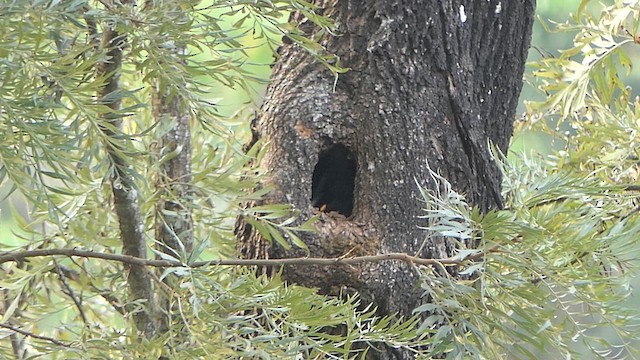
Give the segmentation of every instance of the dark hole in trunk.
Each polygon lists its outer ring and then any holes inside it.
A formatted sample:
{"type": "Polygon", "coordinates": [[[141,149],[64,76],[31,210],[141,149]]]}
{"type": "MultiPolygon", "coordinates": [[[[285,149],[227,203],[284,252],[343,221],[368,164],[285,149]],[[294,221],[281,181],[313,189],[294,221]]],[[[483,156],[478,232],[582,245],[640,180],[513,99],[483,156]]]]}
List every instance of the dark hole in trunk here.
{"type": "Polygon", "coordinates": [[[312,205],[324,212],[335,211],[347,217],[351,216],[353,210],[354,188],[357,165],[349,149],[345,146],[341,144],[333,144],[319,154],[319,159],[314,169],[312,180],[312,205]]]}

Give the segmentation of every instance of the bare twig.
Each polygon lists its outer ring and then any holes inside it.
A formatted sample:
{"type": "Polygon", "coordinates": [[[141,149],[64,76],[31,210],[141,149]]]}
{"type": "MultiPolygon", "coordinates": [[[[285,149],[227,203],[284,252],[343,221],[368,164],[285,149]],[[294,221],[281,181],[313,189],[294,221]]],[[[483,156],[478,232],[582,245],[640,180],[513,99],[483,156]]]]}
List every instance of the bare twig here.
{"type": "Polygon", "coordinates": [[[98,0],[98,2],[102,4],[107,10],[113,11],[113,7],[112,4],[105,0],[98,0]]]}
{"type": "Polygon", "coordinates": [[[63,291],[71,298],[79,312],[85,326],[89,323],[88,322],[82,306],[81,300],[77,297],[75,293],[66,280],[66,277],[61,268],[54,259],[56,272],[58,275],[61,283],[64,289],[63,291]]]}
{"type": "MultiPolygon", "coordinates": [[[[23,292],[17,293],[18,299],[11,295],[8,289],[5,287],[0,295],[4,304],[0,304],[0,313],[6,314],[7,309],[11,308],[13,301],[17,302],[17,306],[14,308],[13,317],[16,317],[20,315],[26,302],[25,298],[26,294],[23,292]]],[[[17,333],[14,332],[9,335],[13,353],[16,360],[21,360],[29,358],[24,338],[19,337],[17,333]]],[[[23,270],[29,270],[31,266],[22,262],[17,262],[17,267],[23,270]]],[[[13,274],[14,272],[11,268],[5,273],[9,274],[13,274]]],[[[32,285],[33,279],[28,282],[32,285]]]]}
{"type": "MultiPolygon", "coordinates": [[[[88,284],[94,292],[99,295],[104,299],[119,313],[124,316],[126,312],[119,298],[113,295],[113,290],[101,289],[94,285],[92,281],[88,284]]],[[[75,282],[80,282],[80,273],[76,271],[61,265],[57,265],[58,274],[63,275],[67,279],[71,280],[75,282]]],[[[85,269],[85,274],[90,278],[91,278],[90,274],[86,273],[85,269]]],[[[82,266],[76,263],[77,266],[82,268],[82,266]]]]}
{"type": "MultiPolygon", "coordinates": [[[[59,256],[93,258],[116,261],[129,265],[140,266],[147,266],[163,268],[172,267],[189,267],[193,268],[211,266],[266,266],[289,265],[321,265],[326,266],[349,265],[385,261],[401,261],[414,264],[429,266],[438,264],[447,266],[454,265],[460,265],[485,256],[485,252],[479,252],[463,259],[452,258],[428,259],[412,256],[405,253],[393,253],[353,257],[319,258],[306,257],[274,259],[225,259],[206,261],[201,261],[190,264],[186,264],[178,261],[145,259],[131,256],[105,253],[70,248],[65,249],[49,249],[31,250],[0,254],[0,264],[8,262],[17,262],[36,257],[59,256]]],[[[493,252],[498,249],[490,249],[489,252],[493,252]]]]}
{"type": "Polygon", "coordinates": [[[71,348],[72,346],[64,342],[55,339],[50,337],[40,335],[27,331],[6,323],[0,323],[0,327],[4,328],[29,337],[46,341],[50,342],[56,345],[71,348]]]}
{"type": "Polygon", "coordinates": [[[620,218],[621,221],[625,220],[634,214],[639,213],[640,213],[640,206],[637,206],[629,212],[620,218]]]}

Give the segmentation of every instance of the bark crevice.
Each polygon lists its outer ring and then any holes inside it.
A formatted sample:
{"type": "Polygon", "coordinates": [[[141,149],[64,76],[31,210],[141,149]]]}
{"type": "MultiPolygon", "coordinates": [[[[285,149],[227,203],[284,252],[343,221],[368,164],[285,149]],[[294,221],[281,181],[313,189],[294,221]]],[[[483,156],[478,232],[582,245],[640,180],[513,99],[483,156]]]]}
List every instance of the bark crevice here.
{"type": "Polygon", "coordinates": [[[353,210],[354,188],[357,168],[357,164],[350,149],[343,144],[327,142],[322,151],[318,154],[318,161],[314,167],[312,181],[312,195],[311,200],[312,206],[318,209],[322,212],[330,212],[334,211],[348,218],[351,216],[353,210]]]}

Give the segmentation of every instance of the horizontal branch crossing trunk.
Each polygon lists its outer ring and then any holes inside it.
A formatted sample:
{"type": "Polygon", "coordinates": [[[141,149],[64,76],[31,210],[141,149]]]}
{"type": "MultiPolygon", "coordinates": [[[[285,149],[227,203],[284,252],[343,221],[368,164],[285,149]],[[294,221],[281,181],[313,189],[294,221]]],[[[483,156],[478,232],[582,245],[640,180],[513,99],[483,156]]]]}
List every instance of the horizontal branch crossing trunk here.
{"type": "MultiPolygon", "coordinates": [[[[423,205],[416,182],[425,187],[433,187],[428,168],[435,170],[451,182],[457,191],[466,194],[468,201],[484,211],[501,206],[501,176],[489,152],[490,142],[505,152],[510,138],[530,38],[535,6],[535,0],[497,1],[328,0],[316,2],[322,11],[337,22],[337,36],[323,36],[321,44],[341,58],[341,65],[351,70],[336,80],[333,75],[294,44],[283,45],[261,114],[254,124],[255,136],[264,140],[270,148],[261,163],[268,172],[267,182],[276,187],[266,202],[294,204],[304,218],[319,215],[316,225],[319,233],[303,236],[313,257],[352,256],[402,252],[428,258],[447,258],[455,246],[444,238],[431,237],[419,228],[423,205]]],[[[285,267],[284,276],[289,281],[319,288],[322,292],[336,294],[340,291],[357,291],[366,302],[374,302],[381,314],[399,313],[407,316],[422,300],[417,273],[413,267],[403,262],[382,262],[340,267],[285,267]]],[[[302,250],[287,251],[278,245],[267,243],[245,222],[238,231],[244,256],[277,258],[304,255],[302,250]]],[[[304,24],[304,16],[295,13],[292,20],[304,24]]],[[[401,358],[407,355],[389,353],[383,358],[401,358]]]]}

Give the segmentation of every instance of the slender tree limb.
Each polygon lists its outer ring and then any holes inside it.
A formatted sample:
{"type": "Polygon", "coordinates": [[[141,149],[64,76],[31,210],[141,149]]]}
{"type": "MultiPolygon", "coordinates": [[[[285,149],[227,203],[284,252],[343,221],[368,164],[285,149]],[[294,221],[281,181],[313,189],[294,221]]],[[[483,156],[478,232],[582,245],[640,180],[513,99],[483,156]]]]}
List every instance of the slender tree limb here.
{"type": "Polygon", "coordinates": [[[82,301],[78,298],[73,290],[69,285],[65,278],[67,278],[63,272],[63,271],[56,261],[54,259],[56,273],[58,274],[61,283],[63,287],[63,293],[65,293],[71,298],[77,309],[82,319],[86,327],[88,323],[82,304],[82,301]]]}
{"type": "MultiPolygon", "coordinates": [[[[92,283],[94,282],[90,282],[89,285],[94,292],[100,296],[110,304],[116,311],[122,315],[126,315],[126,311],[123,305],[121,305],[121,300],[114,295],[112,290],[103,289],[99,288],[92,283]]],[[[58,264],[56,269],[57,273],[72,281],[76,282],[80,282],[80,273],[77,271],[58,264]]],[[[82,266],[76,263],[77,267],[82,267],[82,266]]]]}
{"type": "MultiPolygon", "coordinates": [[[[269,259],[225,259],[195,262],[189,265],[178,261],[164,260],[155,260],[135,257],[127,255],[121,255],[66,248],[68,249],[51,249],[31,250],[0,254],[0,264],[23,261],[29,258],[53,256],[59,256],[93,258],[115,261],[130,265],[141,266],[147,266],[163,268],[172,267],[189,267],[193,268],[211,266],[246,266],[313,265],[331,266],[348,265],[385,261],[401,261],[412,264],[429,266],[436,265],[460,265],[485,256],[486,252],[479,252],[463,259],[453,258],[431,259],[420,258],[404,253],[393,253],[352,257],[318,258],[301,257],[297,258],[269,259]]],[[[491,249],[487,252],[495,252],[498,249],[491,249]]]]}
{"type": "MultiPolygon", "coordinates": [[[[10,343],[11,342],[13,354],[16,360],[21,360],[27,358],[27,351],[24,345],[24,339],[20,338],[16,332],[9,334],[10,343]]],[[[11,302],[9,296],[9,292],[6,288],[2,290],[2,297],[4,302],[0,308],[0,312],[4,313],[9,307],[11,302]]],[[[17,308],[16,311],[20,311],[17,308]]]]}
{"type": "MultiPolygon", "coordinates": [[[[13,313],[13,317],[17,317],[21,315],[23,309],[27,301],[25,292],[21,292],[17,294],[18,298],[17,300],[11,295],[9,290],[5,288],[2,291],[1,297],[4,303],[0,307],[0,313],[4,314],[7,309],[11,306],[12,302],[17,301],[18,304],[13,313]]],[[[11,342],[12,350],[16,360],[20,360],[27,359],[29,356],[26,344],[25,339],[18,336],[18,333],[13,332],[9,336],[11,342]]],[[[30,265],[23,262],[17,262],[17,268],[28,271],[31,267],[30,265]]],[[[9,269],[6,273],[10,274],[14,273],[13,269],[9,269]]],[[[28,284],[32,285],[35,279],[31,279],[28,284]]]]}
{"type": "Polygon", "coordinates": [[[53,338],[36,334],[19,328],[9,324],[0,322],[0,327],[4,328],[29,337],[46,341],[50,342],[56,345],[71,348],[72,346],[64,342],[57,340],[53,338]]]}
{"type": "Polygon", "coordinates": [[[640,213],[640,206],[637,206],[628,213],[620,218],[621,220],[625,220],[629,217],[633,215],[633,214],[640,213]]]}
{"type": "Polygon", "coordinates": [[[12,347],[13,352],[16,357],[17,360],[27,359],[27,351],[24,347],[24,339],[20,339],[17,333],[13,332],[10,336],[12,347]]]}
{"type": "MultiPolygon", "coordinates": [[[[104,85],[98,92],[98,101],[112,110],[101,115],[104,124],[100,128],[105,136],[105,147],[113,168],[111,180],[115,211],[119,222],[120,236],[124,253],[132,257],[141,258],[146,257],[146,243],[143,231],[144,225],[138,198],[138,191],[131,170],[130,161],[126,157],[125,147],[121,143],[122,115],[118,113],[121,108],[122,98],[118,95],[120,91],[120,74],[122,70],[123,51],[128,45],[126,34],[119,33],[115,20],[105,22],[103,29],[101,47],[106,53],[105,61],[97,64],[96,71],[97,78],[106,77],[104,85]]],[[[133,299],[146,301],[147,305],[144,311],[135,312],[133,316],[137,329],[147,336],[151,336],[156,332],[158,327],[154,319],[158,318],[158,311],[151,280],[144,266],[129,262],[127,282],[133,299]]],[[[119,2],[120,7],[132,6],[131,0],[119,2]]],[[[101,2],[109,9],[109,3],[101,2]]]]}

